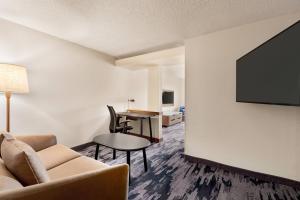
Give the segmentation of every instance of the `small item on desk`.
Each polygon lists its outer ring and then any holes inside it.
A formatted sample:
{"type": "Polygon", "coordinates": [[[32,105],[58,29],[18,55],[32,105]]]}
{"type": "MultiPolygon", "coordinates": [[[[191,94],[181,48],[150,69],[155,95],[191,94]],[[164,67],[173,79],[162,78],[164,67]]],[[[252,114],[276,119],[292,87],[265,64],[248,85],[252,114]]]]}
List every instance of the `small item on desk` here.
{"type": "Polygon", "coordinates": [[[128,105],[127,109],[130,109],[130,103],[134,103],[135,101],[135,99],[128,99],[128,105]]]}

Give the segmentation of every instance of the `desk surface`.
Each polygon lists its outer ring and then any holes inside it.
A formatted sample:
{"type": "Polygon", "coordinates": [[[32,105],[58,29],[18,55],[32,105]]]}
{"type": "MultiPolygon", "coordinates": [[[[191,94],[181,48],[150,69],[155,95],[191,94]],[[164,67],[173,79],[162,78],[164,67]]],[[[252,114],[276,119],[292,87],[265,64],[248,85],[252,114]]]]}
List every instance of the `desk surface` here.
{"type": "Polygon", "coordinates": [[[135,109],[128,109],[127,112],[137,113],[141,114],[150,115],[154,116],[162,114],[160,112],[147,110],[135,109]]]}
{"type": "Polygon", "coordinates": [[[124,116],[138,118],[148,118],[153,116],[155,115],[147,114],[143,114],[131,112],[118,112],[117,114],[121,116],[124,116]]]}

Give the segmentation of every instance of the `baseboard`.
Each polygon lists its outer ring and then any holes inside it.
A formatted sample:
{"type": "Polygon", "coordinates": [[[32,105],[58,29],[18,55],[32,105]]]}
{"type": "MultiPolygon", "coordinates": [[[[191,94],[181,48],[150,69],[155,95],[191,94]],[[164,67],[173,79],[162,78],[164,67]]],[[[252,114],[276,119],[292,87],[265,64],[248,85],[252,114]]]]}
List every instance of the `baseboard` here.
{"type": "Polygon", "coordinates": [[[293,180],[281,177],[276,176],[253,171],[240,168],[231,166],[213,161],[201,158],[195,157],[188,155],[185,154],[185,160],[189,161],[190,162],[194,162],[201,163],[206,165],[220,168],[236,173],[241,174],[259,179],[264,181],[273,182],[281,184],[290,186],[297,189],[300,189],[300,182],[293,180]]]}
{"type": "MultiPolygon", "coordinates": [[[[129,132],[127,134],[135,136],[144,138],[150,140],[151,139],[150,136],[145,136],[140,134],[129,132]]],[[[163,139],[161,138],[162,139],[154,138],[153,136],[153,142],[156,143],[162,142],[163,139]]]]}
{"type": "Polygon", "coordinates": [[[92,146],[96,144],[93,142],[87,142],[89,143],[86,143],[76,146],[70,148],[75,151],[80,151],[90,146],[92,146]]]}

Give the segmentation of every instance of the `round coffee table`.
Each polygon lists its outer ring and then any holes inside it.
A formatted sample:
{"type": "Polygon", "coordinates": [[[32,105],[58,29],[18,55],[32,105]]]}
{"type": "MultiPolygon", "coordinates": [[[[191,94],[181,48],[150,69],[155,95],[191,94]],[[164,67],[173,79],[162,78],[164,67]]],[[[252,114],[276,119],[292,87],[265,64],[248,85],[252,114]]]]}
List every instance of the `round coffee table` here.
{"type": "MultiPolygon", "coordinates": [[[[107,134],[104,134],[96,136],[93,140],[93,142],[95,142],[97,146],[96,147],[95,159],[97,160],[98,159],[99,149],[100,145],[113,149],[113,159],[117,158],[116,157],[116,150],[121,151],[126,151],[127,155],[127,163],[130,168],[130,152],[133,151],[137,151],[142,150],[143,152],[144,166],[146,172],[148,168],[147,166],[146,149],[146,148],[150,146],[151,144],[148,140],[140,137],[125,134],[119,133],[111,133],[107,134]]],[[[130,176],[130,169],[129,171],[129,178],[130,176]]]]}

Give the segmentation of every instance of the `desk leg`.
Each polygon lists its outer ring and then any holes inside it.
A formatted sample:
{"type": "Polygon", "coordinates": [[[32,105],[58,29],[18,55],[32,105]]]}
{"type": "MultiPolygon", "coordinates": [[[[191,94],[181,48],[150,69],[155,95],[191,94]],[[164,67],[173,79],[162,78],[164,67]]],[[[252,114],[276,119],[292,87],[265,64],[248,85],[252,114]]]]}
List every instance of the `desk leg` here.
{"type": "Polygon", "coordinates": [[[147,163],[146,150],[147,149],[143,149],[143,154],[144,164],[145,172],[147,172],[148,168],[147,163]]]}
{"type": "Polygon", "coordinates": [[[129,185],[131,182],[131,174],[130,170],[131,172],[130,161],[130,151],[125,152],[127,153],[127,163],[129,166],[129,185]]]}
{"type": "Polygon", "coordinates": [[[143,135],[143,118],[141,118],[140,121],[140,134],[143,135]]]}
{"type": "Polygon", "coordinates": [[[150,135],[150,141],[152,144],[153,140],[152,129],[151,118],[152,117],[147,118],[149,119],[149,123],[150,135]]]}
{"type": "Polygon", "coordinates": [[[95,160],[99,159],[98,158],[99,150],[99,146],[101,145],[97,144],[96,145],[96,149],[95,156],[95,160]]]}
{"type": "Polygon", "coordinates": [[[117,159],[116,158],[116,151],[117,150],[113,149],[113,160],[117,159]]]}

